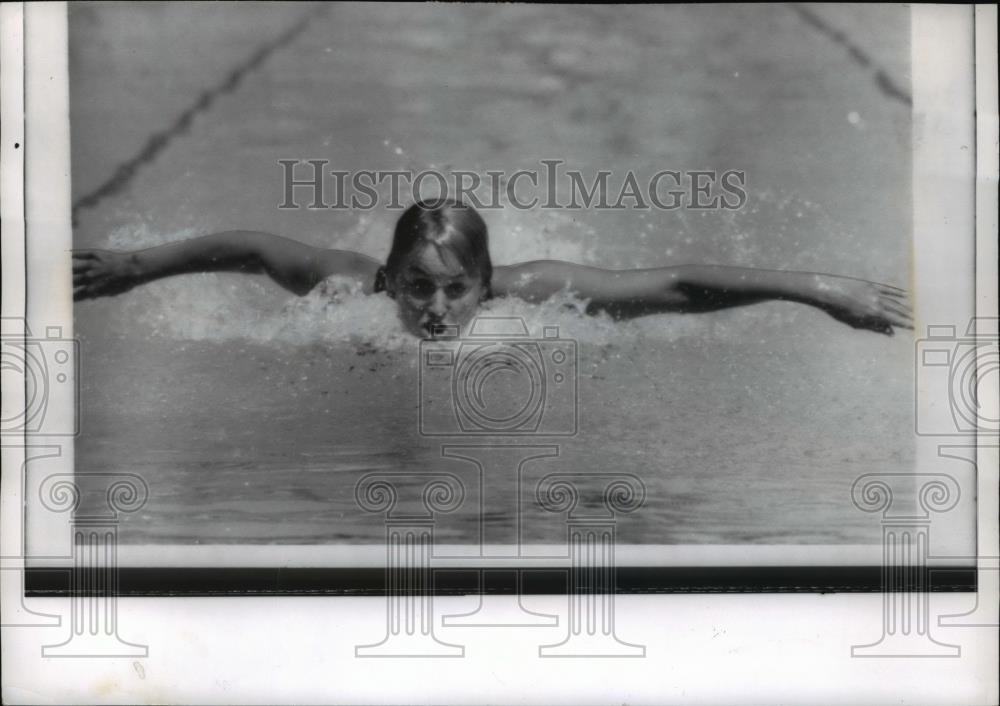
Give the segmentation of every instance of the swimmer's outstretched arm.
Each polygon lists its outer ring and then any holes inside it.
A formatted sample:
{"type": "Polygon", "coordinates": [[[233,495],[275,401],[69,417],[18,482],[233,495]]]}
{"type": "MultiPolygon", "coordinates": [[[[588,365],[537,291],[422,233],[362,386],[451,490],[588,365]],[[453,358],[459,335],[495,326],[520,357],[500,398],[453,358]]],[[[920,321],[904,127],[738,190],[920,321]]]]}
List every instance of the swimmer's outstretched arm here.
{"type": "Polygon", "coordinates": [[[665,312],[705,312],[771,300],[793,301],[818,308],[850,326],[892,335],[894,327],[912,328],[912,318],[903,289],[858,279],[826,274],[708,265],[692,265],[630,270],[610,270],[557,261],[536,261],[495,268],[493,291],[499,296],[512,295],[538,303],[561,291],[569,291],[588,301],[588,313],[606,312],[619,319],[665,312]]]}
{"type": "Polygon", "coordinates": [[[354,252],[316,248],[291,239],[256,231],[228,231],[136,251],[124,252],[90,249],[73,251],[73,279],[75,300],[120,294],[138,285],[161,278],[185,273],[219,271],[267,274],[282,287],[300,295],[306,294],[326,277],[336,274],[358,277],[369,287],[379,264],[371,258],[354,252]]]}

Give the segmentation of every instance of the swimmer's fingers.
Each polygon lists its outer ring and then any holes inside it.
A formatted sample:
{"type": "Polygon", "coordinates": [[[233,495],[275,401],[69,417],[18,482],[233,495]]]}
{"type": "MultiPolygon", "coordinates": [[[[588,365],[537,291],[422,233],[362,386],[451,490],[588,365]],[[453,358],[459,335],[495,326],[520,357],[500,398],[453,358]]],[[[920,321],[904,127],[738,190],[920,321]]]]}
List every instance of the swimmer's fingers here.
{"type": "Polygon", "coordinates": [[[897,328],[909,330],[914,330],[914,327],[912,321],[908,321],[904,319],[896,317],[892,317],[888,319],[892,326],[897,328]]]}
{"type": "Polygon", "coordinates": [[[120,294],[132,289],[136,283],[132,280],[126,278],[118,277],[106,272],[89,272],[74,273],[73,281],[74,291],[74,297],[76,301],[120,294]]]}
{"type": "Polygon", "coordinates": [[[913,320],[912,307],[905,291],[892,285],[878,284],[877,289],[880,308],[885,312],[887,319],[893,326],[913,330],[913,320]]]}
{"type": "Polygon", "coordinates": [[[78,256],[75,252],[73,256],[72,266],[73,280],[75,284],[83,282],[90,278],[100,265],[100,261],[92,256],[78,256]]]}
{"type": "Polygon", "coordinates": [[[90,261],[74,261],[72,264],[72,270],[74,274],[82,273],[88,271],[93,267],[90,261]]]}
{"type": "Polygon", "coordinates": [[[73,270],[73,282],[74,286],[92,283],[98,281],[107,277],[107,273],[102,271],[99,267],[91,264],[85,264],[81,265],[74,265],[73,270]]]}
{"type": "Polygon", "coordinates": [[[88,262],[74,263],[72,269],[74,279],[94,276],[102,271],[101,265],[95,261],[86,261],[88,262]]]}
{"type": "Polygon", "coordinates": [[[912,321],[896,315],[887,315],[883,320],[893,326],[904,329],[913,330],[914,326],[912,321]]]}
{"type": "Polygon", "coordinates": [[[895,321],[900,321],[907,324],[913,324],[913,319],[912,314],[907,311],[893,308],[886,307],[885,310],[886,314],[895,321]]]}
{"type": "MultiPolygon", "coordinates": [[[[903,300],[883,294],[880,298],[880,304],[883,311],[883,318],[885,323],[889,326],[902,329],[913,330],[913,319],[912,312],[908,304],[903,300]]],[[[886,335],[893,335],[890,331],[886,335]]]]}
{"type": "Polygon", "coordinates": [[[72,254],[72,269],[74,276],[74,283],[80,277],[87,277],[92,275],[100,270],[104,264],[104,262],[100,254],[95,251],[74,251],[72,254]]]}
{"type": "Polygon", "coordinates": [[[907,299],[907,291],[888,285],[879,284],[879,290],[880,294],[900,299],[907,299]]]}
{"type": "MultiPolygon", "coordinates": [[[[886,308],[884,315],[880,317],[883,324],[887,326],[901,329],[912,330],[914,327],[912,317],[908,311],[886,308]]],[[[889,335],[893,334],[890,332],[885,332],[889,335]]]]}
{"type": "Polygon", "coordinates": [[[86,285],[74,286],[73,295],[73,301],[79,301],[95,298],[97,296],[93,291],[91,287],[86,285]]]}
{"type": "Polygon", "coordinates": [[[836,295],[825,308],[830,315],[856,329],[864,329],[890,336],[894,335],[895,328],[913,330],[913,316],[904,292],[898,288],[873,282],[855,280],[844,284],[839,290],[834,290],[836,295]]]}
{"type": "Polygon", "coordinates": [[[76,299],[86,299],[119,294],[127,291],[140,282],[127,262],[128,254],[109,251],[85,250],[72,252],[73,262],[72,267],[74,288],[84,288],[73,293],[76,299]]]}
{"type": "Polygon", "coordinates": [[[116,295],[126,290],[125,289],[106,282],[95,282],[83,284],[78,286],[74,286],[74,301],[78,301],[116,295]]]}
{"type": "Polygon", "coordinates": [[[895,336],[895,329],[900,329],[913,330],[913,326],[901,320],[890,317],[877,317],[867,321],[865,325],[859,327],[866,328],[875,332],[890,336],[895,336]]]}
{"type": "Polygon", "coordinates": [[[73,275],[73,285],[78,286],[86,284],[92,279],[92,272],[88,269],[79,269],[74,268],[73,275]]]}
{"type": "Polygon", "coordinates": [[[883,297],[880,302],[883,309],[890,313],[895,314],[907,320],[912,321],[912,309],[904,302],[891,298],[883,297]]]}

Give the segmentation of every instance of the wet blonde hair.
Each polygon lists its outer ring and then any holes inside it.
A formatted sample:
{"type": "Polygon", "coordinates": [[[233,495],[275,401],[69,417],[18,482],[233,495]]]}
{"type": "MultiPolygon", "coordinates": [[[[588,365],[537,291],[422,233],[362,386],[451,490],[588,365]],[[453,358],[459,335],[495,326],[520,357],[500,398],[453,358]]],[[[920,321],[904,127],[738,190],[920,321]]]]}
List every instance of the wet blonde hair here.
{"type": "Polygon", "coordinates": [[[380,267],[376,275],[375,291],[386,291],[392,294],[389,284],[400,272],[410,255],[428,245],[433,246],[443,259],[449,255],[458,261],[468,274],[479,277],[489,298],[493,269],[488,247],[488,234],[485,222],[475,209],[455,199],[420,200],[407,208],[396,223],[392,245],[385,266],[380,267]]]}

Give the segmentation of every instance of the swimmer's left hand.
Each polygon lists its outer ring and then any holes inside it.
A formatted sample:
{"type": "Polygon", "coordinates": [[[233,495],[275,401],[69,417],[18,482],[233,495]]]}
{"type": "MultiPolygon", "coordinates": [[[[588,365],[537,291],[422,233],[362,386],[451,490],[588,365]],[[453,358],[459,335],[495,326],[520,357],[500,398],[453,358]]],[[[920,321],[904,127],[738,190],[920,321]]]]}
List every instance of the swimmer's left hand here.
{"type": "Polygon", "coordinates": [[[849,278],[828,276],[819,284],[819,306],[834,318],[857,329],[865,329],[888,335],[894,335],[894,328],[913,329],[912,311],[907,299],[905,290],[889,285],[849,278]]]}

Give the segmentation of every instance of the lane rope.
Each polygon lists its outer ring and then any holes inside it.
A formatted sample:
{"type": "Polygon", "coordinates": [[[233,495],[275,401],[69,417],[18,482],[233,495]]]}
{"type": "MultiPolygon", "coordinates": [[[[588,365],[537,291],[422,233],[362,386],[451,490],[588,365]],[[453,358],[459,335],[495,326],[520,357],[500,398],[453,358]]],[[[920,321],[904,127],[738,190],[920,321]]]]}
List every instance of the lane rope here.
{"type": "Polygon", "coordinates": [[[217,99],[236,90],[248,74],[258,68],[277,50],[291,43],[303,33],[315,19],[329,11],[329,5],[321,3],[306,13],[288,28],[268,42],[261,45],[246,58],[227,73],[220,83],[204,91],[165,128],[150,135],[139,152],[127,160],[118,164],[111,177],[95,189],[77,199],[72,206],[72,219],[75,226],[80,212],[94,207],[103,200],[122,191],[136,175],[141,168],[153,162],[162,151],[189,129],[195,117],[210,110],[217,99]]]}
{"type": "Polygon", "coordinates": [[[810,9],[798,4],[793,4],[789,6],[806,23],[835,43],[845,49],[852,61],[862,68],[872,72],[872,77],[876,85],[884,95],[907,106],[912,108],[912,97],[909,91],[899,86],[884,67],[879,66],[863,49],[854,43],[841,31],[830,25],[817,14],[810,9]]]}

